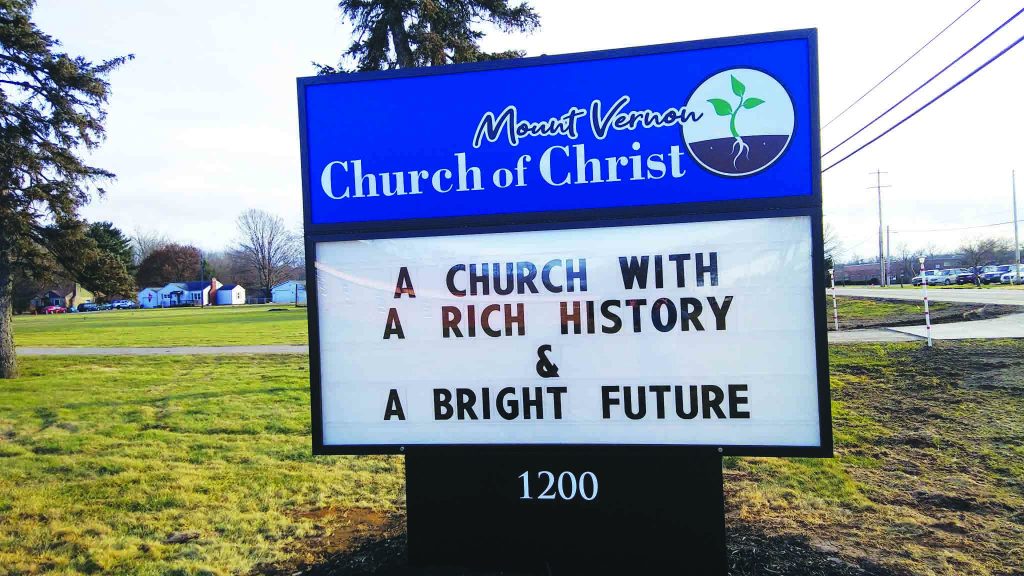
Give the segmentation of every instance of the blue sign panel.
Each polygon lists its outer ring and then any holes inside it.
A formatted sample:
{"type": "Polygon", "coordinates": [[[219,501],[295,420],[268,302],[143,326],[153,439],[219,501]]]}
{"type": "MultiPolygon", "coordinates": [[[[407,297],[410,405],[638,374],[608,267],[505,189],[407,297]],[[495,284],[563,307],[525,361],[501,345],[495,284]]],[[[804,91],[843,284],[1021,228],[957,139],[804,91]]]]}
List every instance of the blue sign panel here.
{"type": "Polygon", "coordinates": [[[486,64],[299,79],[308,224],[315,226],[421,219],[786,198],[817,200],[816,77],[813,30],[752,37],[486,64]]]}

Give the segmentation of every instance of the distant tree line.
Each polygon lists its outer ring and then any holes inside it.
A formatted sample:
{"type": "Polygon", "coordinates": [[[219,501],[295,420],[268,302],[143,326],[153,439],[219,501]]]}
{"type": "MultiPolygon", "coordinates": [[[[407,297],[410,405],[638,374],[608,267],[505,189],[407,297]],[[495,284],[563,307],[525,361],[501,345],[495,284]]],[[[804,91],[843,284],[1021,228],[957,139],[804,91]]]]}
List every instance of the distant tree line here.
{"type": "MultiPolygon", "coordinates": [[[[953,267],[978,269],[988,265],[1001,264],[1013,264],[1015,253],[1012,241],[997,236],[970,240],[962,243],[955,251],[941,252],[933,243],[924,247],[912,248],[905,242],[891,247],[889,256],[891,264],[890,275],[897,282],[905,283],[920,273],[920,257],[932,262],[937,257],[951,256],[956,263],[953,267]]],[[[852,265],[878,263],[877,258],[867,258],[851,257],[842,265],[852,265]]],[[[1020,250],[1024,254],[1024,244],[1020,250]]],[[[929,262],[929,268],[934,267],[929,262]]]]}
{"type": "Polygon", "coordinates": [[[161,287],[171,282],[209,280],[214,277],[223,283],[241,284],[251,295],[269,297],[270,289],[282,281],[305,278],[304,257],[300,233],[288,228],[283,219],[261,210],[251,209],[238,215],[236,240],[222,251],[204,252],[194,245],[178,243],[159,233],[137,230],[130,237],[110,222],[95,222],[87,225],[84,235],[95,242],[94,256],[81,264],[77,276],[55,270],[34,276],[23,272],[14,283],[14,312],[26,312],[30,307],[31,300],[51,287],[78,282],[96,294],[102,300],[133,297],[138,290],[145,287],[161,287]]]}

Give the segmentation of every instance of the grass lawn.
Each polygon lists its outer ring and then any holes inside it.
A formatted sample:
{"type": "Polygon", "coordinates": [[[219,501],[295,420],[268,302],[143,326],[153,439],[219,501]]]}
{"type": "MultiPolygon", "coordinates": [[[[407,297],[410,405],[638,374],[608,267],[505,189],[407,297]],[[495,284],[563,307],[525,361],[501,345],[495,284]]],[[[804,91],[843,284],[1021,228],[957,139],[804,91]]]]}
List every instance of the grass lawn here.
{"type": "MultiPolygon", "coordinates": [[[[385,536],[379,517],[404,515],[402,459],[394,457],[311,457],[307,358],[298,355],[219,357],[22,357],[23,378],[0,384],[0,574],[289,574],[309,566],[333,567],[352,545],[351,533],[362,529],[385,536]]],[[[726,458],[727,525],[731,533],[795,536],[801,545],[847,563],[887,567],[886,573],[936,576],[1016,574],[1024,557],[1024,341],[942,343],[928,351],[917,343],[831,346],[836,459],[726,458]]],[[[804,574],[797,564],[779,574],[804,574]]],[[[366,556],[352,556],[349,564],[367,562],[366,556]]]]}
{"type": "MultiPolygon", "coordinates": [[[[903,300],[837,296],[839,320],[842,329],[852,329],[870,327],[903,325],[924,322],[923,302],[903,300]]],[[[931,302],[930,307],[933,322],[945,321],[947,316],[952,316],[954,320],[961,320],[955,315],[974,308],[974,305],[943,302],[931,302]]],[[[829,331],[834,329],[832,296],[827,297],[827,324],[829,331]]]]}
{"type": "MultiPolygon", "coordinates": [[[[923,323],[923,302],[887,300],[837,296],[840,318],[842,320],[858,321],[873,320],[883,320],[894,316],[915,315],[920,316],[923,323]]],[[[945,302],[931,302],[930,307],[930,312],[936,312],[949,308],[952,304],[945,302]]],[[[830,296],[827,303],[830,315],[832,311],[832,301],[830,296]]]]}
{"type": "Polygon", "coordinates": [[[916,343],[830,346],[836,459],[831,460],[748,458],[726,458],[727,525],[749,524],[771,534],[806,535],[811,546],[865,567],[868,561],[891,571],[871,573],[939,576],[1020,574],[1024,557],[1024,340],[940,342],[931,351],[916,343]]]}
{"type": "Polygon", "coordinates": [[[118,310],[84,313],[48,315],[21,315],[14,318],[14,336],[16,346],[39,347],[87,347],[210,346],[265,344],[305,344],[307,340],[306,309],[283,305],[255,305],[251,306],[133,310],[127,311],[118,310]]]}
{"type": "MultiPolygon", "coordinates": [[[[311,457],[307,358],[301,355],[224,357],[57,357],[20,359],[23,377],[0,386],[0,574],[237,574],[287,557],[287,544],[320,533],[324,519],[306,513],[331,508],[390,511],[405,493],[402,460],[391,457],[311,457]],[[174,532],[197,537],[185,543],[166,542],[174,532]]],[[[346,524],[344,519],[334,518],[335,527],[346,524]]]]}

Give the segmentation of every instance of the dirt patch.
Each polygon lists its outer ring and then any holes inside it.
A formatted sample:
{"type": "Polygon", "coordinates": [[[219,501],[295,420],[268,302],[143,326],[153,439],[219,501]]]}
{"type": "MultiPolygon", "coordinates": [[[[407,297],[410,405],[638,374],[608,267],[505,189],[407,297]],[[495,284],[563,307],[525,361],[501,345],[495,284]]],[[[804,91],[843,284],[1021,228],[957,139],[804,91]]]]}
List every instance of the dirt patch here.
{"type": "Polygon", "coordinates": [[[341,568],[336,559],[344,557],[353,567],[362,566],[367,569],[373,566],[383,566],[384,557],[367,556],[364,550],[373,552],[379,556],[382,544],[399,538],[403,539],[403,547],[398,557],[404,561],[404,517],[393,513],[385,513],[366,508],[325,508],[313,510],[292,512],[294,517],[312,521],[313,532],[293,542],[289,550],[292,560],[283,564],[260,566],[252,573],[263,576],[290,576],[294,574],[360,574],[373,572],[337,572],[341,568]]]}
{"type": "Polygon", "coordinates": [[[729,529],[729,576],[753,576],[798,574],[812,576],[912,576],[909,572],[892,570],[865,558],[855,563],[841,557],[837,549],[826,544],[812,544],[807,537],[789,535],[769,536],[745,525],[729,529]]]}
{"type": "MultiPolygon", "coordinates": [[[[844,318],[843,309],[843,301],[864,302],[873,302],[892,305],[904,309],[913,301],[895,299],[852,297],[843,297],[839,305],[840,328],[844,330],[866,328],[896,327],[918,325],[924,322],[923,311],[890,313],[862,318],[844,318]]],[[[941,303],[942,307],[930,311],[931,323],[936,324],[970,321],[989,319],[1024,311],[1024,307],[1005,305],[985,305],[965,303],[941,303]]],[[[836,329],[832,320],[832,303],[830,298],[828,304],[828,330],[836,329]]]]}
{"type": "Polygon", "coordinates": [[[1005,346],[989,341],[979,341],[969,346],[956,346],[942,345],[931,348],[919,347],[907,351],[905,357],[910,363],[897,363],[892,366],[895,377],[908,380],[908,384],[920,383],[924,381],[950,383],[958,388],[988,390],[1004,390],[1024,394],[1024,355],[1006,353],[1005,346]]]}
{"type": "MultiPolygon", "coordinates": [[[[792,536],[771,536],[747,526],[729,527],[727,558],[730,576],[754,576],[799,574],[803,576],[912,576],[909,572],[893,571],[867,559],[854,563],[840,557],[835,550],[820,544],[814,545],[806,537],[792,536]]],[[[383,576],[490,576],[497,573],[454,568],[414,568],[409,566],[406,555],[406,535],[404,531],[393,535],[369,539],[344,550],[338,550],[311,564],[280,567],[275,571],[266,569],[258,574],[269,576],[362,576],[371,574],[383,576]]],[[[524,575],[551,576],[546,570],[532,573],[500,573],[504,576],[524,575]]]]}
{"type": "Polygon", "coordinates": [[[975,499],[943,494],[934,494],[923,491],[915,491],[912,495],[918,504],[925,506],[956,511],[976,511],[980,508],[978,503],[975,499]]]}

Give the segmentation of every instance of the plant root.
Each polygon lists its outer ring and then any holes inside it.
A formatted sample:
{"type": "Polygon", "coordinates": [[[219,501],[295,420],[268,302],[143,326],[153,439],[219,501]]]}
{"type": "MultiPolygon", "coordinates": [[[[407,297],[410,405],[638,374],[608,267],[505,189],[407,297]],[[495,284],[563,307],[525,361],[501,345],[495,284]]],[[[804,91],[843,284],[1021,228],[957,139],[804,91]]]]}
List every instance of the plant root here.
{"type": "Polygon", "coordinates": [[[741,155],[744,155],[749,161],[749,152],[750,148],[741,137],[736,137],[732,147],[731,153],[735,154],[733,161],[733,165],[734,169],[737,169],[736,163],[741,155]]]}

